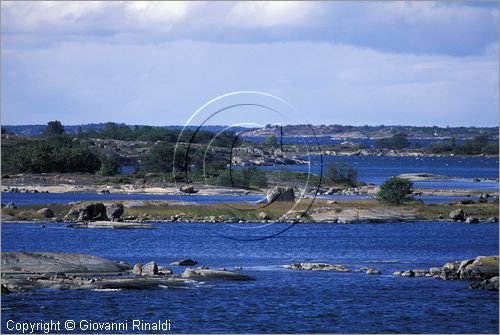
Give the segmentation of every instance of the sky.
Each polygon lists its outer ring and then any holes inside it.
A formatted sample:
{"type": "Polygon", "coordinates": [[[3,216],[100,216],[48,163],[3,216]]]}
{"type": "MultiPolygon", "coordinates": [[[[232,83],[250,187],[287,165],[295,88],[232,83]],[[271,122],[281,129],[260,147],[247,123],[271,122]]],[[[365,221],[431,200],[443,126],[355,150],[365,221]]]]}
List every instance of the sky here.
{"type": "MultiPolygon", "coordinates": [[[[237,91],[258,91],[278,97],[293,106],[303,123],[319,124],[447,126],[499,126],[499,91],[498,2],[398,2],[72,2],[15,2],[1,1],[1,124],[44,124],[51,120],[60,120],[64,125],[113,121],[131,124],[164,125],[182,125],[206,102],[225,94],[237,91]]],[[[229,110],[210,121],[214,124],[245,122],[269,123],[264,112],[254,113],[229,110]]],[[[253,103],[253,97],[241,96],[237,103],[253,103]]]]}

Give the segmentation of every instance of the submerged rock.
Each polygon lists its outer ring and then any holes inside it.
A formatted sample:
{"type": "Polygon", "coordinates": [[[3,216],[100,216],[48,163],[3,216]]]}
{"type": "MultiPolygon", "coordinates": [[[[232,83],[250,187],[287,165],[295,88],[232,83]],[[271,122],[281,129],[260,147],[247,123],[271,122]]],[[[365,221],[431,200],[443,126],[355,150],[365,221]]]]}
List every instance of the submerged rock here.
{"type": "Polygon", "coordinates": [[[73,228],[86,228],[107,229],[151,229],[154,227],[150,224],[145,223],[129,222],[105,221],[94,221],[92,222],[83,222],[67,224],[66,227],[73,228]]]}
{"type": "Polygon", "coordinates": [[[368,270],[367,268],[366,274],[376,275],[380,275],[381,273],[381,271],[377,269],[369,268],[368,270]]]}
{"type": "Polygon", "coordinates": [[[181,277],[187,279],[199,280],[218,279],[232,280],[239,281],[243,281],[254,280],[254,278],[250,276],[239,273],[232,272],[225,270],[200,269],[192,269],[188,268],[182,273],[181,277]]]}
{"type": "Polygon", "coordinates": [[[196,265],[198,262],[196,260],[188,259],[180,259],[182,260],[175,261],[171,263],[170,264],[170,265],[175,266],[189,266],[196,265]]]}

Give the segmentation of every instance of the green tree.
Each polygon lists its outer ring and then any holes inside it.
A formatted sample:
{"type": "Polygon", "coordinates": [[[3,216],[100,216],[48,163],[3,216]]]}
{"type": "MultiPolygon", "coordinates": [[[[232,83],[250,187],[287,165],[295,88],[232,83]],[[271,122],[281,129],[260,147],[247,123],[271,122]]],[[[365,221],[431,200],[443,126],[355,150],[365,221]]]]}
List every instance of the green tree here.
{"type": "Polygon", "coordinates": [[[413,200],[412,193],[413,184],[410,180],[403,178],[395,177],[391,177],[385,181],[380,187],[380,189],[377,194],[377,198],[380,202],[389,204],[398,205],[408,201],[413,200]]]}
{"type": "Polygon", "coordinates": [[[268,148],[270,148],[277,147],[278,143],[278,141],[275,135],[271,135],[267,137],[266,138],[264,141],[264,146],[268,148]]]}
{"type": "Polygon", "coordinates": [[[375,142],[375,146],[378,148],[393,149],[400,149],[407,148],[410,146],[410,142],[408,141],[408,137],[405,133],[401,132],[395,134],[390,138],[384,138],[380,139],[375,142]]]}
{"type": "Polygon", "coordinates": [[[65,132],[65,130],[61,122],[56,120],[57,121],[51,121],[47,123],[47,127],[44,130],[42,135],[46,137],[50,137],[59,136],[63,135],[65,132]]]}
{"type": "Polygon", "coordinates": [[[330,186],[336,185],[351,186],[355,186],[357,183],[357,171],[345,162],[337,162],[339,163],[331,162],[327,162],[325,168],[323,175],[323,184],[330,186]]]}
{"type": "Polygon", "coordinates": [[[105,176],[110,176],[114,175],[118,173],[119,167],[119,156],[116,154],[112,153],[107,155],[103,153],[99,157],[101,164],[98,174],[105,176]]]}
{"type": "Polygon", "coordinates": [[[22,172],[44,173],[57,172],[87,172],[94,173],[101,167],[101,162],[98,157],[87,145],[72,141],[66,137],[51,137],[51,138],[32,140],[23,144],[12,154],[11,163],[17,171],[22,172]]]}
{"type": "MultiPolygon", "coordinates": [[[[168,173],[172,172],[173,165],[174,151],[174,145],[170,143],[161,142],[156,144],[152,147],[148,153],[142,156],[142,164],[144,169],[149,172],[155,172],[168,173]]],[[[176,154],[177,155],[176,159],[181,157],[182,153],[178,151],[176,154]]]]}

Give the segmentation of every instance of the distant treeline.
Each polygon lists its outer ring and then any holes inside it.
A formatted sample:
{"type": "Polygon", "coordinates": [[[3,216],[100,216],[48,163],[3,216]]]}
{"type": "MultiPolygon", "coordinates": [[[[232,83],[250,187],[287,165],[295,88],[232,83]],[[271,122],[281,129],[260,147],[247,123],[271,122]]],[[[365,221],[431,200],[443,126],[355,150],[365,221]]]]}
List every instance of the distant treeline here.
{"type": "MultiPolygon", "coordinates": [[[[125,126],[132,129],[143,128],[154,128],[174,130],[179,130],[184,128],[184,126],[176,125],[157,126],[139,125],[128,125],[121,123],[108,122],[106,123],[94,123],[78,125],[63,125],[66,134],[75,134],[90,131],[100,132],[104,128],[112,124],[122,127],[125,126]]],[[[40,125],[6,125],[2,126],[3,132],[27,136],[38,136],[42,135],[47,125],[38,124],[40,125]]],[[[223,130],[228,126],[218,125],[204,125],[200,130],[212,132],[218,132],[223,130]]],[[[234,127],[229,130],[236,132],[244,130],[248,130],[248,128],[240,127],[234,127]]],[[[198,126],[186,126],[185,129],[193,131],[197,130],[198,126]]]]}
{"type": "MultiPolygon", "coordinates": [[[[410,139],[423,138],[443,138],[470,139],[479,135],[484,135],[491,139],[498,139],[499,131],[498,127],[449,127],[427,126],[414,126],[366,125],[362,126],[342,125],[333,124],[335,125],[284,125],[282,128],[284,136],[296,136],[309,135],[328,136],[344,134],[352,136],[345,136],[355,138],[359,136],[365,136],[365,138],[372,138],[387,137],[399,133],[405,133],[410,139]]],[[[47,125],[4,125],[5,131],[21,135],[30,136],[38,136],[42,134],[47,125]]],[[[74,134],[91,130],[98,132],[104,128],[110,123],[89,123],[91,124],[73,125],[64,125],[65,133],[74,134]]],[[[217,125],[204,125],[201,130],[212,132],[219,132],[227,126],[217,125]]],[[[256,132],[263,132],[265,136],[267,130],[269,136],[276,127],[270,124],[263,129],[255,129],[256,132]]],[[[164,128],[174,130],[182,129],[184,126],[174,125],[169,125],[165,126],[156,126],[153,128],[164,128]]],[[[138,128],[149,127],[144,125],[133,125],[117,124],[121,126],[126,126],[132,129],[138,128]]],[[[235,127],[230,130],[236,132],[250,129],[242,127],[235,127]]],[[[197,126],[189,126],[185,129],[192,130],[196,130],[197,126]]],[[[247,133],[247,137],[253,133],[247,133]]],[[[252,134],[258,137],[259,134],[252,134]]]]}
{"type": "MultiPolygon", "coordinates": [[[[490,139],[485,135],[478,135],[472,139],[463,141],[459,144],[453,136],[450,140],[444,141],[437,141],[428,145],[425,149],[426,152],[435,154],[442,153],[451,153],[459,155],[470,155],[479,154],[498,155],[499,151],[499,146],[498,137],[495,141],[490,139]]],[[[391,149],[398,150],[411,148],[411,144],[406,134],[402,133],[398,133],[389,138],[385,138],[375,141],[375,147],[381,149],[391,149]]],[[[420,149],[420,147],[414,145],[412,149],[420,149]]]]}
{"type": "MultiPolygon", "coordinates": [[[[205,152],[208,142],[213,146],[229,147],[233,144],[236,134],[227,131],[220,133],[215,137],[213,132],[186,130],[181,136],[181,130],[156,127],[130,127],[122,124],[108,123],[98,131],[93,130],[81,131],[70,136],[66,134],[65,129],[59,121],[51,121],[46,125],[40,137],[18,138],[5,137],[2,141],[2,168],[4,172],[12,173],[29,172],[33,173],[68,172],[81,172],[98,173],[104,175],[112,175],[118,172],[120,157],[114,152],[95,146],[91,139],[110,139],[128,141],[134,140],[150,142],[148,151],[140,157],[141,164],[140,169],[145,172],[151,172],[172,173],[174,152],[180,136],[180,143],[177,147],[176,165],[175,169],[181,174],[187,170],[199,174],[205,161],[205,170],[214,177],[218,177],[219,171],[224,169],[227,163],[213,157],[211,152],[205,152]]],[[[7,134],[6,129],[2,128],[2,134],[7,134]]]]}

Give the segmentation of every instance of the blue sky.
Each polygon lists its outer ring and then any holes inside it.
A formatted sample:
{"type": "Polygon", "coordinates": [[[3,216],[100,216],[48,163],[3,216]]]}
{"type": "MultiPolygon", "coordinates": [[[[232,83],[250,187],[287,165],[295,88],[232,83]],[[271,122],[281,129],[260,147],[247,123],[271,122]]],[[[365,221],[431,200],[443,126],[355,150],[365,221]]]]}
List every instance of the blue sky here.
{"type": "MultiPolygon", "coordinates": [[[[307,122],[314,124],[387,124],[457,126],[498,126],[499,83],[498,2],[261,2],[58,2],[1,2],[1,104],[3,124],[35,124],[57,119],[66,124],[114,121],[150,125],[184,124],[193,112],[206,102],[225,93],[244,90],[254,90],[276,95],[296,107],[307,122]]],[[[217,119],[217,123],[239,122],[238,116],[217,119]]],[[[269,123],[264,115],[259,115],[249,122],[269,123]]]]}

